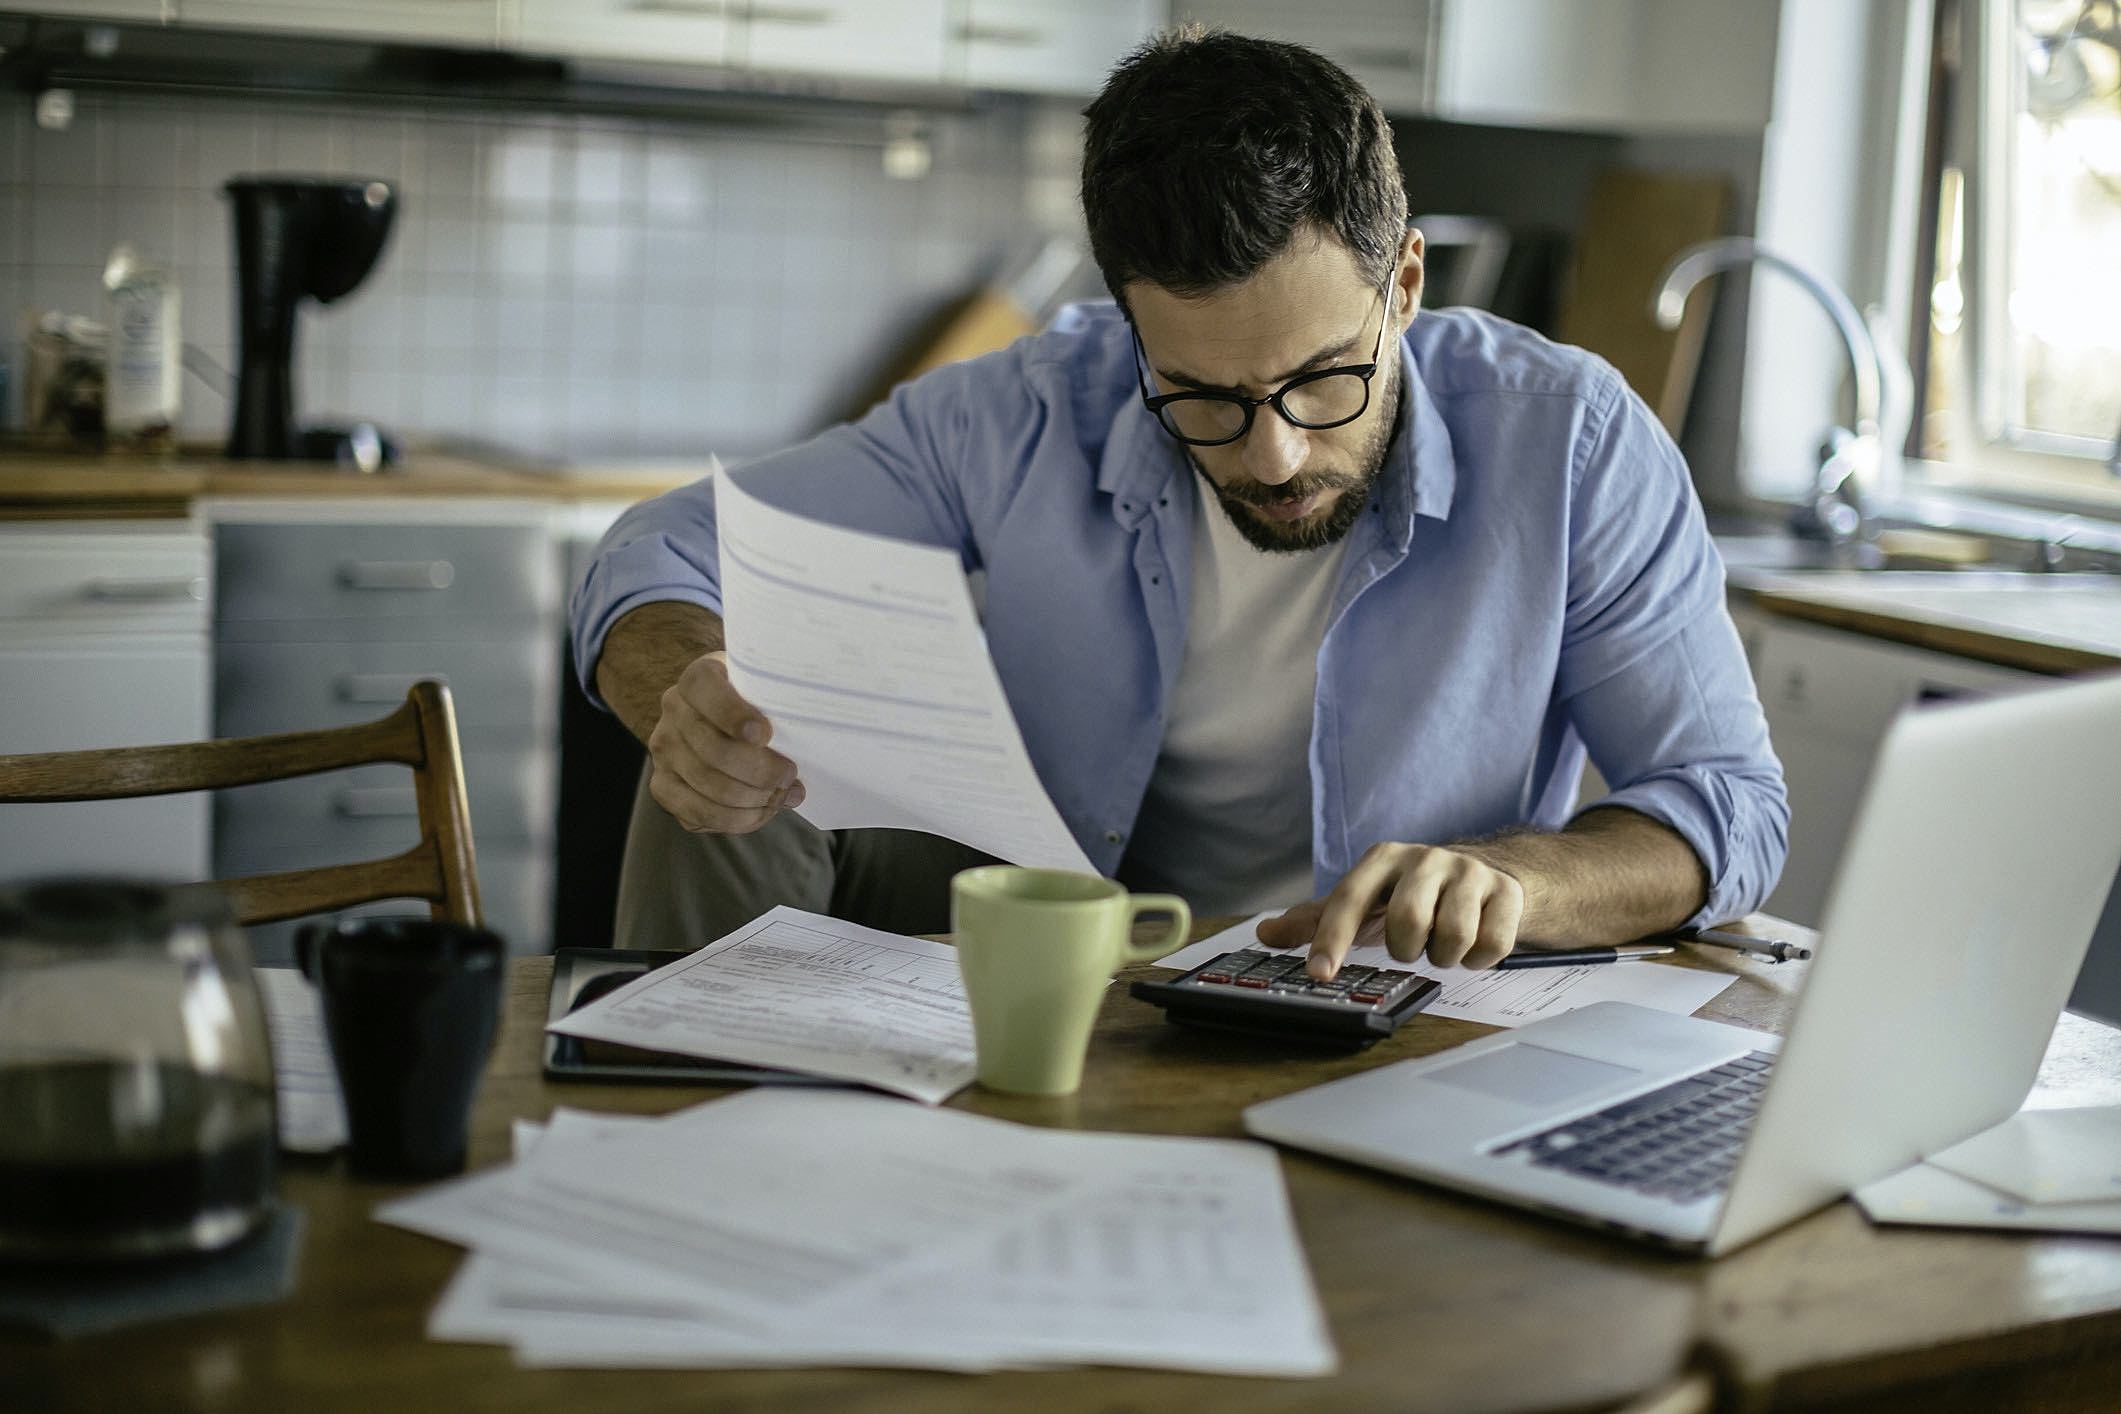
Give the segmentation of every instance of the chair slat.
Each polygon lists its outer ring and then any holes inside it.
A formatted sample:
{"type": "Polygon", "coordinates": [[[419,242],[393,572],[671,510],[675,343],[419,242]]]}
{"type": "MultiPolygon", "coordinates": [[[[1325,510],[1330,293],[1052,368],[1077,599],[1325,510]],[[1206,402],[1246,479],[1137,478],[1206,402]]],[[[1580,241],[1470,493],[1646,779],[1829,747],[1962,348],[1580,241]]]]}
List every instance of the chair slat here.
{"type": "Polygon", "coordinates": [[[0,803],[96,801],[232,788],[375,763],[396,763],[413,768],[422,837],[418,846],[391,858],[214,882],[243,924],[273,922],[392,898],[424,899],[436,918],[480,926],[482,918],[460,748],[450,693],[438,682],[414,683],[404,704],[382,719],[340,728],[215,741],[0,757],[0,803]]]}
{"type": "Polygon", "coordinates": [[[410,700],[386,718],[343,728],[203,742],[24,755],[0,756],[0,802],[56,802],[132,798],[253,784],[379,762],[421,766],[426,758],[418,707],[410,700]]]}
{"type": "Polygon", "coordinates": [[[238,923],[248,926],[332,911],[364,903],[397,898],[417,899],[433,905],[445,901],[444,881],[433,839],[427,838],[412,849],[386,859],[216,881],[215,887],[229,900],[238,923]]]}

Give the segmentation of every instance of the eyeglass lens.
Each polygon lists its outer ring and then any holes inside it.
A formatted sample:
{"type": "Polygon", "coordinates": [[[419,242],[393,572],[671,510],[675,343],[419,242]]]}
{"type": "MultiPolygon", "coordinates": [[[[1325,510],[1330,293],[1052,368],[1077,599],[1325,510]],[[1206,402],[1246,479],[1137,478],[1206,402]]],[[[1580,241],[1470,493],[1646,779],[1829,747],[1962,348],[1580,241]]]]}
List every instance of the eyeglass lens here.
{"type": "MultiPolygon", "coordinates": [[[[1364,410],[1369,386],[1361,376],[1352,374],[1331,374],[1286,388],[1279,399],[1284,413],[1296,425],[1314,428],[1330,427],[1353,419],[1364,410]]],[[[1168,430],[1183,439],[1214,442],[1235,438],[1245,425],[1247,409],[1243,402],[1211,396],[1179,399],[1160,408],[1160,415],[1168,430]]]]}

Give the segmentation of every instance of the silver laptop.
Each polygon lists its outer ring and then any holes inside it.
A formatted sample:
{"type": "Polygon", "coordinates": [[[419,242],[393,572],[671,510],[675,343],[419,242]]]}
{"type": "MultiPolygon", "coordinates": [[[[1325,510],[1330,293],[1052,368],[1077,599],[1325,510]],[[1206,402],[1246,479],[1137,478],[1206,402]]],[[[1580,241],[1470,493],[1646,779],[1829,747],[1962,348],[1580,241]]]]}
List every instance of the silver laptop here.
{"type": "Polygon", "coordinates": [[[1249,1107],[1244,1126],[1256,1136],[1710,1255],[1728,1251],[2011,1115],[2027,1095],[2121,859],[2121,676],[1904,713],[1883,742],[1823,919],[1819,948],[1784,1041],[1748,1029],[1608,1002],[1249,1107]]]}

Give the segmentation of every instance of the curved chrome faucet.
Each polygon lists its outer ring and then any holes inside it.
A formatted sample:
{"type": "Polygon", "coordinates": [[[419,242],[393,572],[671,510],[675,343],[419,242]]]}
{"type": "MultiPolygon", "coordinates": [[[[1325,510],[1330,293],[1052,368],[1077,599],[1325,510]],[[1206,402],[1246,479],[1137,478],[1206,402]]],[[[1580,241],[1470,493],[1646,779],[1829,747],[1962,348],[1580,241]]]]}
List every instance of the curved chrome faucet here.
{"type": "Polygon", "coordinates": [[[1653,301],[1653,315],[1661,329],[1677,329],[1692,288],[1711,275],[1745,264],[1760,264],[1788,275],[1824,308],[1841,337],[1850,360],[1855,380],[1856,424],[1853,434],[1837,427],[1829,433],[1815,477],[1810,504],[1800,508],[1794,525],[1798,532],[1840,545],[1853,543],[1864,535],[1865,518],[1858,487],[1850,482],[1879,469],[1887,454],[1882,425],[1882,386],[1887,376],[1883,355],[1863,317],[1840,288],[1803,264],[1764,248],[1749,237],[1727,237],[1698,244],[1680,252],[1665,269],[1653,301]]]}

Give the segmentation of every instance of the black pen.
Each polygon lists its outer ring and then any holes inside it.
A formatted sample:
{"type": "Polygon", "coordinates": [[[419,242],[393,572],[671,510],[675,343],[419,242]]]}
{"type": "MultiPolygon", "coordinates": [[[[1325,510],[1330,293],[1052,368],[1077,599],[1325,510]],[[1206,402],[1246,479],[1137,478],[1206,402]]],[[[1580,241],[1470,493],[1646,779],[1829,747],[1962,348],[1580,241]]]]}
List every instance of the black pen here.
{"type": "Polygon", "coordinates": [[[1708,946],[1726,948],[1777,963],[1794,960],[1808,960],[1812,955],[1812,949],[1780,939],[1757,939],[1715,928],[1681,929],[1673,936],[1708,946]]]}
{"type": "Polygon", "coordinates": [[[1668,955],[1677,951],[1676,946],[1668,944],[1636,943],[1612,946],[1546,950],[1530,949],[1510,953],[1495,965],[1495,970],[1510,970],[1541,967],[1595,965],[1668,955]]]}

